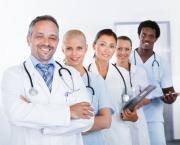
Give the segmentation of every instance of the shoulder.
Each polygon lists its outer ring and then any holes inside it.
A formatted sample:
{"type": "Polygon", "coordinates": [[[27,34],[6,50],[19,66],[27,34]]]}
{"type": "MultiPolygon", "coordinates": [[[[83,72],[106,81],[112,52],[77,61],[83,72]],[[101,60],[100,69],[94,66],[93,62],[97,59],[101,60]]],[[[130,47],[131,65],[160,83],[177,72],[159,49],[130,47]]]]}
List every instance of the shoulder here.
{"type": "Polygon", "coordinates": [[[116,75],[118,73],[119,74],[118,70],[122,73],[123,76],[128,74],[128,71],[124,68],[119,66],[116,66],[117,67],[117,69],[112,65],[112,67],[114,67],[114,69],[113,70],[116,72],[116,75]],[[117,69],[119,69],[117,70],[117,69]]]}
{"type": "Polygon", "coordinates": [[[62,65],[62,67],[70,71],[72,75],[78,75],[79,77],[80,74],[76,69],[70,66],[64,65],[62,65]]]}
{"type": "Polygon", "coordinates": [[[133,73],[146,73],[146,71],[144,70],[145,69],[139,66],[137,66],[132,63],[131,64],[131,69],[133,73]]]}
{"type": "Polygon", "coordinates": [[[164,70],[170,69],[170,63],[167,61],[162,57],[156,53],[157,60],[161,61],[160,62],[160,66],[161,64],[164,70]]]}
{"type": "Polygon", "coordinates": [[[8,68],[4,71],[4,74],[8,74],[6,73],[10,74],[8,73],[18,74],[16,75],[20,74],[18,75],[22,74],[22,70],[24,69],[23,64],[20,64],[16,66],[12,66],[8,68]]]}

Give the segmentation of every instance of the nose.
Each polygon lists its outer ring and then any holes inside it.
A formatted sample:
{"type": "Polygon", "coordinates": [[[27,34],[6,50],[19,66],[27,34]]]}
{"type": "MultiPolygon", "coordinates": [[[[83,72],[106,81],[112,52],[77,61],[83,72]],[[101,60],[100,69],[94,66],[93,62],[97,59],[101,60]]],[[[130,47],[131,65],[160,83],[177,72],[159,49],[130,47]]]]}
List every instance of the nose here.
{"type": "Polygon", "coordinates": [[[45,38],[44,37],[43,42],[47,47],[50,43],[50,42],[48,38],[45,38]]]}
{"type": "Polygon", "coordinates": [[[77,53],[78,52],[74,49],[73,48],[72,55],[76,55],[77,53]]]}
{"type": "Polygon", "coordinates": [[[125,54],[125,50],[123,48],[121,51],[121,54],[125,54]]]}

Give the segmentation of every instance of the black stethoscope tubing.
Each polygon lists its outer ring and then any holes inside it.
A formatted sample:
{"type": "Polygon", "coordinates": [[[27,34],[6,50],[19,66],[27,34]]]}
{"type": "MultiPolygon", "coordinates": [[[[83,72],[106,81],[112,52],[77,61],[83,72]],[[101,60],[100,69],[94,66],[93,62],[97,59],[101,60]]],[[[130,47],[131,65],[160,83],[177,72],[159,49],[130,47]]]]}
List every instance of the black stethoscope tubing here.
{"type": "Polygon", "coordinates": [[[96,94],[95,93],[94,89],[90,86],[89,74],[88,73],[86,69],[84,68],[86,67],[83,67],[85,71],[87,76],[88,84],[86,87],[86,88],[90,88],[92,91],[92,95],[96,94]]]}
{"type": "MultiPolygon", "coordinates": [[[[122,74],[116,66],[117,65],[112,64],[117,70],[122,78],[125,88],[125,95],[127,95],[127,90],[126,83],[122,74]]],[[[89,72],[90,70],[91,64],[89,64],[88,69],[89,72]]]]}
{"type": "MultiPolygon", "coordinates": [[[[154,76],[154,70],[153,66],[154,68],[154,63],[157,63],[158,67],[158,74],[159,76],[158,77],[160,78],[160,71],[159,67],[160,67],[159,63],[156,59],[156,55],[154,51],[153,50],[154,59],[152,63],[152,72],[154,76]]],[[[136,66],[136,62],[135,51],[138,49],[135,49],[134,52],[134,60],[136,66]]]]}

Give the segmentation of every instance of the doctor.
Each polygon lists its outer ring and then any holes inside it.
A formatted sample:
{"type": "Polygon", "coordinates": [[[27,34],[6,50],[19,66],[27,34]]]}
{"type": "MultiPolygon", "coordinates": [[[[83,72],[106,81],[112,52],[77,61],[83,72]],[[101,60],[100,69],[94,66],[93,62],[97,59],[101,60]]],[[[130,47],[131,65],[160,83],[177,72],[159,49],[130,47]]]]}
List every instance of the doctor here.
{"type": "MultiPolygon", "coordinates": [[[[132,42],[130,38],[126,36],[121,36],[116,39],[118,39],[117,43],[117,47],[115,52],[117,60],[116,63],[117,66],[120,66],[124,68],[129,72],[131,88],[131,91],[134,97],[136,96],[148,86],[148,81],[146,73],[144,69],[138,66],[135,66],[133,63],[129,62],[129,58],[132,50],[132,42]]],[[[147,125],[146,119],[142,108],[141,106],[144,105],[146,105],[150,103],[150,99],[151,95],[149,95],[139,103],[139,109],[137,109],[138,120],[135,122],[131,122],[127,121],[128,126],[129,125],[131,133],[132,139],[132,144],[135,145],[150,145],[149,135],[147,125]]]]}
{"type": "Polygon", "coordinates": [[[84,145],[104,145],[104,141],[102,133],[102,129],[109,128],[111,124],[111,111],[114,112],[110,108],[109,96],[108,93],[107,88],[103,79],[100,75],[87,71],[83,66],[83,62],[87,49],[86,38],[82,31],[76,30],[69,30],[64,34],[63,39],[63,43],[62,50],[65,55],[65,63],[66,65],[74,67],[80,73],[88,91],[91,102],[94,109],[95,119],[93,127],[88,131],[84,133],[83,134],[83,139],[84,145]]]}
{"type": "Polygon", "coordinates": [[[156,53],[153,51],[154,44],[158,39],[160,35],[160,29],[158,25],[155,21],[148,20],[146,21],[141,22],[138,28],[138,33],[140,41],[140,43],[139,47],[135,49],[131,55],[131,60],[135,65],[143,67],[147,74],[148,79],[149,83],[156,86],[157,88],[152,92],[152,96],[151,103],[143,107],[148,126],[148,128],[150,139],[151,145],[165,145],[166,143],[164,132],[164,128],[163,109],[164,103],[170,104],[174,103],[178,95],[172,95],[172,91],[173,93],[175,91],[173,87],[172,79],[171,70],[169,63],[166,61],[156,53]],[[160,96],[164,96],[165,97],[160,97],[160,96]]]}
{"type": "Polygon", "coordinates": [[[12,132],[11,141],[11,145],[83,145],[81,132],[89,130],[93,126],[94,119],[90,102],[86,88],[78,72],[74,69],[70,67],[65,67],[71,72],[72,78],[67,70],[63,69],[59,72],[58,71],[61,67],[55,62],[52,56],[55,52],[59,41],[59,27],[55,19],[51,16],[46,15],[37,17],[30,23],[27,39],[28,44],[31,49],[31,54],[24,64],[12,67],[6,70],[3,75],[1,87],[2,91],[3,104],[10,123],[12,132]],[[19,98],[21,94],[31,103],[27,103],[19,98]]]}
{"type": "Polygon", "coordinates": [[[100,31],[99,31],[96,36],[93,44],[93,48],[95,51],[95,61],[91,64],[88,66],[88,70],[98,74],[102,76],[104,79],[106,83],[108,92],[110,96],[110,103],[112,104],[112,108],[115,112],[112,116],[112,120],[111,127],[108,129],[104,129],[103,132],[106,144],[107,145],[132,145],[130,130],[128,126],[125,122],[126,121],[130,121],[134,122],[137,121],[138,117],[136,111],[136,106],[132,113],[130,110],[125,110],[123,113],[123,107],[128,101],[128,100],[132,99],[131,95],[130,86],[129,74],[128,73],[125,69],[121,67],[117,67],[109,62],[112,57],[114,53],[116,48],[117,38],[116,34],[110,29],[104,29],[100,31]],[[126,97],[129,96],[130,98],[126,97]]]}

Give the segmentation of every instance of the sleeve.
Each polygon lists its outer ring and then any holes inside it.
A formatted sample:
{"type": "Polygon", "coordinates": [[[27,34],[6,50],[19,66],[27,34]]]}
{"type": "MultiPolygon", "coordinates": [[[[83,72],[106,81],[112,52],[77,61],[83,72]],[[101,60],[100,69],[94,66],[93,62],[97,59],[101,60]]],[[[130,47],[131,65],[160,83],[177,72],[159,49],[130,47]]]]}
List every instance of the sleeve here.
{"type": "Polygon", "coordinates": [[[96,93],[97,91],[99,96],[97,97],[99,98],[98,101],[98,110],[102,109],[103,108],[107,107],[111,109],[111,114],[114,114],[114,110],[112,108],[110,101],[109,95],[106,84],[105,83],[105,82],[101,76],[97,75],[98,85],[99,83],[98,87],[94,88],[96,93]]]}
{"type": "Polygon", "coordinates": [[[161,83],[160,81],[161,88],[168,88],[173,86],[172,77],[171,68],[168,62],[164,60],[162,61],[162,65],[163,69],[162,67],[163,71],[163,77],[161,79],[161,83]]]}
{"type": "MultiPolygon", "coordinates": [[[[137,80],[141,83],[139,83],[140,87],[140,91],[144,90],[149,84],[147,77],[147,75],[144,69],[142,68],[138,68],[138,71],[137,72],[139,73],[138,77],[139,75],[139,80],[137,80]]],[[[150,99],[151,99],[152,95],[150,94],[145,98],[150,99]]]]}
{"type": "Polygon", "coordinates": [[[26,103],[20,99],[20,95],[25,95],[24,91],[23,78],[22,79],[23,71],[18,67],[14,67],[5,71],[2,78],[1,89],[3,105],[4,105],[5,112],[7,116],[10,123],[11,124],[22,127],[26,127],[31,128],[40,129],[44,127],[55,126],[69,126],[70,122],[70,111],[69,106],[63,106],[52,104],[46,104],[34,103],[36,104],[30,103],[26,103]]]}
{"type": "MultiPolygon", "coordinates": [[[[75,133],[89,130],[92,126],[94,122],[94,116],[93,118],[92,116],[90,120],[81,119],[73,120],[70,119],[70,110],[69,106],[54,104],[26,103],[20,99],[20,95],[24,95],[24,87],[22,79],[22,70],[13,68],[6,70],[3,75],[1,87],[2,91],[3,104],[4,104],[5,111],[11,124],[21,127],[24,127],[36,129],[43,129],[44,127],[44,133],[49,134],[53,133],[50,131],[52,126],[52,130],[58,134],[62,133],[64,134],[75,133]]],[[[90,103],[86,88],[81,80],[80,76],[75,76],[76,80],[75,86],[80,87],[80,91],[76,92],[77,98],[76,103],[85,101],[90,103]]]]}
{"type": "MultiPolygon", "coordinates": [[[[46,135],[70,135],[82,132],[85,132],[91,129],[93,125],[94,121],[94,117],[91,117],[89,120],[85,119],[71,119],[70,122],[69,126],[65,127],[57,126],[59,127],[54,127],[44,128],[43,130],[43,134],[46,135]]],[[[80,90],[76,92],[76,96],[77,98],[76,103],[83,102],[90,102],[90,101],[87,90],[84,84],[82,79],[79,74],[71,72],[73,73],[71,74],[78,74],[74,76],[73,75],[74,81],[75,86],[79,86],[80,90]]]]}

